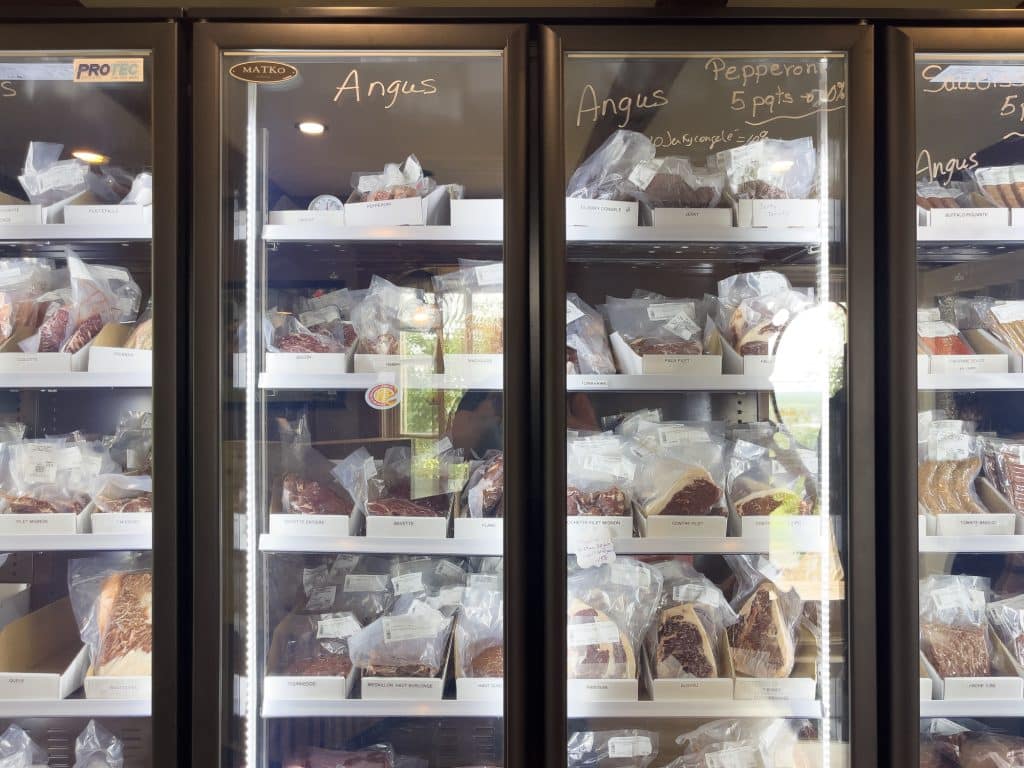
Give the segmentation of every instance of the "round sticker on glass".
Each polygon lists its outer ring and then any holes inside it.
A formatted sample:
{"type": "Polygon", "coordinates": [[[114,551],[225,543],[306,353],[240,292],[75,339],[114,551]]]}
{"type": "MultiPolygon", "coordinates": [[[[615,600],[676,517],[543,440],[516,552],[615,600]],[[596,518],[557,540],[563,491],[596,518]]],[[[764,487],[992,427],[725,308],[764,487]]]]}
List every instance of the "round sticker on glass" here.
{"type": "Polygon", "coordinates": [[[384,410],[393,408],[400,403],[401,399],[399,390],[396,385],[389,383],[379,383],[366,390],[365,397],[366,403],[371,407],[378,410],[384,410]]]}

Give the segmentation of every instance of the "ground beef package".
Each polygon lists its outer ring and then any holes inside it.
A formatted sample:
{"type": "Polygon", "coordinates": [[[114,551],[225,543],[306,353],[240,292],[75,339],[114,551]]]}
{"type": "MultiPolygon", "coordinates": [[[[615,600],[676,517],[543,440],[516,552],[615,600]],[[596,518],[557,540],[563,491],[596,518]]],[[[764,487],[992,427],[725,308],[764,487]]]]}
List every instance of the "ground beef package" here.
{"type": "Polygon", "coordinates": [[[920,642],[922,652],[941,678],[960,677],[985,677],[991,673],[992,653],[987,632],[986,603],[989,587],[987,578],[962,575],[933,575],[921,580],[919,593],[920,607],[920,642]]]}

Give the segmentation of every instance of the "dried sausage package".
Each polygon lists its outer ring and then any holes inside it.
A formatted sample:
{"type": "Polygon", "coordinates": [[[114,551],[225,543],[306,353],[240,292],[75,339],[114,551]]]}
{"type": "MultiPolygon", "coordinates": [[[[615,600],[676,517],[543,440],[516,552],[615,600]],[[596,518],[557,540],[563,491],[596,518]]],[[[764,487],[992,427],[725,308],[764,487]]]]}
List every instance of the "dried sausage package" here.
{"type": "Polygon", "coordinates": [[[433,301],[429,301],[422,289],[398,286],[375,274],[364,298],[352,310],[352,320],[358,339],[357,352],[364,354],[435,356],[441,327],[441,313],[433,301]]]}
{"type": "Polygon", "coordinates": [[[568,438],[567,446],[567,516],[628,516],[632,514],[633,490],[637,457],[629,439],[609,432],[568,438]]]}
{"type": "Polygon", "coordinates": [[[992,650],[987,631],[986,604],[989,588],[989,579],[980,577],[963,575],[933,575],[921,580],[919,594],[921,651],[941,678],[989,676],[992,662],[992,650]]]}
{"type": "Polygon", "coordinates": [[[659,738],[657,732],[635,729],[620,729],[605,731],[581,731],[570,734],[567,751],[567,768],[645,768],[651,764],[658,755],[659,738]]]}
{"type": "Polygon", "coordinates": [[[33,741],[25,731],[16,725],[11,724],[0,736],[0,768],[33,768],[33,766],[45,766],[48,762],[48,756],[45,750],[33,741]]]}
{"type": "Polygon", "coordinates": [[[567,298],[566,325],[566,353],[567,374],[581,374],[608,375],[617,372],[609,344],[604,318],[593,308],[574,293],[568,293],[567,298]]]}
{"type": "Polygon", "coordinates": [[[569,679],[637,679],[637,650],[655,614],[663,580],[659,571],[646,563],[630,558],[619,557],[615,561],[593,568],[581,568],[570,574],[567,581],[567,616],[568,673],[569,679]]]}
{"type": "Polygon", "coordinates": [[[458,270],[433,277],[434,290],[441,308],[443,333],[444,354],[500,354],[504,351],[503,262],[460,260],[458,270]]]}
{"type": "Polygon", "coordinates": [[[1024,354],[1024,301],[1002,301],[996,302],[983,300],[979,303],[982,308],[987,310],[984,315],[986,328],[1013,351],[1019,354],[1024,354]]]}
{"type": "Polygon", "coordinates": [[[813,196],[817,177],[817,154],[811,137],[789,140],[765,139],[718,152],[709,158],[709,165],[725,173],[731,194],[737,199],[807,199],[813,196]]]}
{"type": "Polygon", "coordinates": [[[702,336],[702,324],[698,315],[698,301],[691,299],[673,299],[654,294],[626,298],[606,297],[605,313],[612,332],[617,333],[628,346],[640,357],[647,355],[699,355],[703,353],[702,336]]]}
{"type": "Polygon", "coordinates": [[[75,762],[73,768],[122,768],[124,764],[124,746],[122,740],[117,737],[94,720],[90,720],[86,727],[78,736],[75,743],[75,762]]]}
{"type": "Polygon", "coordinates": [[[499,578],[472,578],[474,582],[465,589],[454,629],[455,675],[460,678],[502,678],[504,673],[503,592],[499,578]]]}
{"type": "Polygon", "coordinates": [[[108,676],[149,676],[151,672],[152,642],[152,572],[150,556],[128,553],[116,553],[89,558],[69,560],[68,581],[69,595],[82,640],[90,649],[91,675],[108,676]]]}
{"type": "Polygon", "coordinates": [[[642,133],[628,130],[616,130],[574,171],[567,184],[566,197],[576,198],[626,201],[637,200],[640,196],[640,190],[630,177],[639,164],[653,160],[656,151],[652,141],[642,133]]]}
{"type": "Polygon", "coordinates": [[[975,488],[975,481],[981,471],[983,462],[981,443],[971,432],[971,424],[957,420],[933,419],[927,425],[925,449],[926,453],[918,468],[918,508],[925,514],[933,515],[954,514],[985,514],[988,510],[983,506],[975,488]]]}
{"type": "Polygon", "coordinates": [[[631,434],[642,454],[638,459],[635,487],[636,501],[641,512],[646,518],[655,515],[692,516],[723,516],[727,513],[725,499],[727,445],[722,424],[710,422],[668,422],[637,420],[623,423],[621,430],[626,434],[631,434]]]}
{"type": "Polygon", "coordinates": [[[663,585],[658,604],[657,614],[644,640],[653,678],[711,678],[723,676],[723,660],[720,653],[722,636],[726,629],[737,621],[737,616],[719,588],[688,563],[675,559],[661,562],[656,566],[663,576],[663,585]]]}

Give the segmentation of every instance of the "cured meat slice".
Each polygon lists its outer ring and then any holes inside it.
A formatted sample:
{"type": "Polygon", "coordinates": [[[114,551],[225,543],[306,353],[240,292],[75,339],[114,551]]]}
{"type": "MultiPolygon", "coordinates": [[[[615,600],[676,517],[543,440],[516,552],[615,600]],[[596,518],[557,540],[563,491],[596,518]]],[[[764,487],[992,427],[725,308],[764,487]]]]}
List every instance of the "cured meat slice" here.
{"type": "Polygon", "coordinates": [[[148,571],[126,573],[118,573],[108,577],[105,581],[98,599],[97,624],[100,639],[97,656],[93,661],[94,674],[104,676],[148,676],[151,672],[152,638],[152,573],[148,571]]]}
{"type": "Polygon", "coordinates": [[[665,492],[648,503],[644,511],[646,516],[659,515],[696,516],[720,515],[725,513],[725,509],[719,506],[723,491],[713,480],[710,474],[703,468],[694,466],[687,468],[665,492]]]}
{"type": "Polygon", "coordinates": [[[594,628],[600,632],[606,631],[610,638],[591,643],[573,644],[573,630],[569,629],[570,641],[568,648],[568,676],[573,679],[631,679],[636,677],[636,660],[632,642],[607,614],[577,599],[573,599],[568,610],[568,623],[570,627],[581,625],[601,625],[594,628]],[[610,639],[617,634],[617,640],[610,639]]]}
{"type": "Polygon", "coordinates": [[[288,473],[283,477],[282,511],[287,514],[314,515],[351,515],[354,505],[347,493],[343,496],[319,481],[305,479],[294,473],[288,473]]]}
{"type": "Polygon", "coordinates": [[[709,678],[718,676],[718,668],[711,639],[693,606],[689,604],[680,604],[662,611],[658,619],[658,639],[655,661],[657,678],[677,678],[686,677],[709,678]]]}
{"type": "Polygon", "coordinates": [[[76,353],[86,346],[103,328],[103,318],[98,314],[93,314],[80,323],[72,335],[63,346],[61,351],[72,354],[76,353]]]}
{"type": "Polygon", "coordinates": [[[809,512],[808,503],[799,494],[787,489],[775,488],[755,492],[744,497],[740,500],[733,503],[738,516],[766,516],[774,513],[783,514],[805,514],[809,512]]]}
{"type": "Polygon", "coordinates": [[[921,624],[921,644],[925,655],[942,678],[959,677],[983,677],[989,675],[991,663],[985,625],[964,626],[927,622],[921,624]]]}
{"type": "Polygon", "coordinates": [[[370,516],[422,517],[442,517],[445,513],[425,504],[420,504],[410,500],[401,498],[387,498],[366,502],[366,513],[370,516]]]}
{"type": "Polygon", "coordinates": [[[625,516],[629,514],[629,507],[627,499],[623,491],[616,487],[594,491],[584,491],[570,486],[567,490],[567,516],[625,516]]]}
{"type": "Polygon", "coordinates": [[[983,514],[987,511],[975,500],[972,491],[974,481],[981,469],[981,460],[978,456],[965,459],[952,461],[924,461],[919,466],[918,489],[919,504],[927,514],[983,514]]]}
{"type": "Polygon", "coordinates": [[[727,629],[727,633],[733,666],[737,676],[783,678],[789,676],[795,663],[794,641],[781,610],[778,590],[771,582],[764,581],[748,596],[738,611],[738,621],[727,629]]]}

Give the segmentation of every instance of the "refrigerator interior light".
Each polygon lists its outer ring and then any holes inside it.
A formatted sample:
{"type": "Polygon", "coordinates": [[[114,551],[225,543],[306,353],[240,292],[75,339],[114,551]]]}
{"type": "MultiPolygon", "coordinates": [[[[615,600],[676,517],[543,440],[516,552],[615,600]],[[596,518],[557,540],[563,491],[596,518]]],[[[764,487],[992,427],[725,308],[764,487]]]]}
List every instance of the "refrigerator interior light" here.
{"type": "Polygon", "coordinates": [[[315,121],[303,121],[296,124],[300,132],[306,135],[316,136],[324,134],[327,128],[325,124],[315,121]]]}
{"type": "Polygon", "coordinates": [[[98,152],[87,149],[79,149],[72,151],[72,157],[86,163],[94,165],[105,164],[110,161],[110,157],[98,152]]]}

